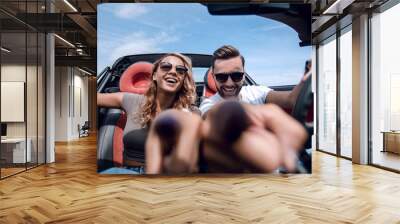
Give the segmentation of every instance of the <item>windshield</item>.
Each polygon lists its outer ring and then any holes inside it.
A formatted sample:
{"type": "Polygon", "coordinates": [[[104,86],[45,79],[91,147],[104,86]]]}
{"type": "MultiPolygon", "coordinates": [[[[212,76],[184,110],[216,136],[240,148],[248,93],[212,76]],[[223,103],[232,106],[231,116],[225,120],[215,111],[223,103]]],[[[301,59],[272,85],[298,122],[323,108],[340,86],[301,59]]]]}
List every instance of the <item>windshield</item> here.
{"type": "Polygon", "coordinates": [[[208,69],[209,68],[193,68],[193,74],[195,82],[204,82],[204,77],[208,69]]]}
{"type": "MultiPolygon", "coordinates": [[[[311,58],[311,47],[300,47],[298,35],[292,28],[280,22],[259,16],[251,15],[229,16],[214,16],[209,14],[207,8],[203,5],[195,3],[191,4],[166,4],[147,3],[143,4],[102,4],[98,6],[98,71],[102,71],[107,65],[112,65],[117,58],[127,55],[166,52],[178,52],[204,54],[211,55],[217,48],[227,44],[235,46],[245,58],[245,71],[259,84],[269,86],[290,85],[297,84],[303,75],[305,61],[311,58]]],[[[195,81],[202,81],[207,68],[196,68],[194,72],[195,81]]]]}

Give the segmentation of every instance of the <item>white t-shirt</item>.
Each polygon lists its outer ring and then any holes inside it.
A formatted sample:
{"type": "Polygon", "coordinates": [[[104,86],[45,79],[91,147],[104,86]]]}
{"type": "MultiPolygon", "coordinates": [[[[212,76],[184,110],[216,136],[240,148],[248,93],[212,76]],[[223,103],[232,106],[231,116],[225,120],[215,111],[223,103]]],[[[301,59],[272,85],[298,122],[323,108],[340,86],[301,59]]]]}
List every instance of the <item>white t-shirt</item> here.
{"type": "MultiPolygon", "coordinates": [[[[265,104],[267,95],[272,89],[269,88],[265,86],[257,86],[253,85],[251,86],[243,86],[240,91],[239,96],[240,101],[255,105],[256,104],[265,104]]],[[[200,106],[200,110],[202,115],[206,113],[211,107],[223,99],[219,94],[220,93],[216,93],[216,94],[210,97],[211,98],[204,99],[200,106]]]]}

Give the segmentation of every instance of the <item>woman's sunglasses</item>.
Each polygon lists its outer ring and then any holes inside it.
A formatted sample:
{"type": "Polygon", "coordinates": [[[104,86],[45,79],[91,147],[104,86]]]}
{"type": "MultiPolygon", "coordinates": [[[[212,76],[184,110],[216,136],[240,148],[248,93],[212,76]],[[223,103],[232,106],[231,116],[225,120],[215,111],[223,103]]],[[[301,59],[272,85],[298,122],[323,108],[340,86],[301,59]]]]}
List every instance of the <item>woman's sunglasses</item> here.
{"type": "Polygon", "coordinates": [[[215,77],[218,82],[223,83],[227,81],[230,76],[233,82],[238,82],[242,81],[243,78],[245,73],[243,72],[234,72],[230,73],[219,73],[215,74],[215,77]]]}
{"type": "MultiPolygon", "coordinates": [[[[165,72],[169,72],[172,69],[173,65],[171,63],[167,62],[161,62],[159,66],[161,70],[165,72]]],[[[178,73],[176,74],[183,75],[187,74],[188,70],[185,66],[180,65],[176,65],[175,68],[176,71],[178,73]]]]}

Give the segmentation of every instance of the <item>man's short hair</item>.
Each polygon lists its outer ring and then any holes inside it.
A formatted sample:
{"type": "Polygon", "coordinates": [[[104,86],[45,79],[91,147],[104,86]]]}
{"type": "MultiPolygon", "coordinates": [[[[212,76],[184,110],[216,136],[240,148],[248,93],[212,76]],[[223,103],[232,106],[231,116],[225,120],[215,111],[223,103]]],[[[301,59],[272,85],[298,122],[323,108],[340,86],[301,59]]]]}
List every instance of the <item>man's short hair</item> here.
{"type": "Polygon", "coordinates": [[[245,62],[244,57],[240,54],[239,50],[234,47],[230,45],[224,45],[216,50],[215,52],[214,50],[212,61],[212,66],[214,69],[215,62],[216,60],[221,59],[228,59],[233,58],[239,56],[241,57],[243,68],[245,64],[245,62]]]}

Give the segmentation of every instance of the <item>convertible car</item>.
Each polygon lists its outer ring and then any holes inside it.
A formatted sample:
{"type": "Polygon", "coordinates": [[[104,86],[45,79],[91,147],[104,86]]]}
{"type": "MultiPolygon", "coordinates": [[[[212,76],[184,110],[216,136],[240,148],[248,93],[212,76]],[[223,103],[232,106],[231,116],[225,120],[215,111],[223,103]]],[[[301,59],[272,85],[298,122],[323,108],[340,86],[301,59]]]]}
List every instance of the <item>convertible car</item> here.
{"type": "MultiPolygon", "coordinates": [[[[112,66],[104,69],[97,77],[97,92],[102,93],[125,92],[140,94],[144,94],[150,81],[152,63],[160,57],[163,53],[149,54],[130,55],[119,58],[112,66]]],[[[276,5],[272,4],[246,4],[206,4],[210,14],[215,15],[247,15],[254,14],[283,22],[295,29],[299,33],[300,46],[310,45],[311,35],[310,29],[311,19],[310,9],[302,4],[280,4],[276,5]]],[[[126,121],[126,113],[120,109],[114,108],[99,108],[97,109],[98,117],[98,172],[103,173],[114,173],[106,171],[116,167],[127,167],[124,163],[123,131],[126,121]]],[[[287,110],[293,117],[303,124],[309,133],[309,139],[304,147],[298,154],[298,172],[307,173],[311,173],[311,136],[313,132],[312,112],[313,100],[311,89],[311,76],[306,82],[300,93],[295,106],[292,110],[287,110]]],[[[198,99],[196,103],[198,107],[202,100],[216,93],[216,86],[209,70],[212,62],[212,55],[182,53],[191,58],[193,65],[193,71],[198,99]]],[[[140,164],[144,164],[144,157],[143,152],[138,152],[134,159],[138,162],[138,166],[133,168],[133,173],[138,173],[142,172],[140,164]]],[[[291,90],[294,86],[290,85],[287,86],[270,86],[273,90],[282,91],[291,90]]],[[[245,79],[245,85],[258,85],[251,77],[251,74],[246,74],[245,79]]]]}

